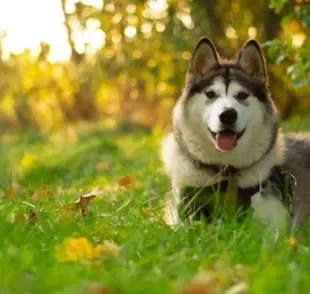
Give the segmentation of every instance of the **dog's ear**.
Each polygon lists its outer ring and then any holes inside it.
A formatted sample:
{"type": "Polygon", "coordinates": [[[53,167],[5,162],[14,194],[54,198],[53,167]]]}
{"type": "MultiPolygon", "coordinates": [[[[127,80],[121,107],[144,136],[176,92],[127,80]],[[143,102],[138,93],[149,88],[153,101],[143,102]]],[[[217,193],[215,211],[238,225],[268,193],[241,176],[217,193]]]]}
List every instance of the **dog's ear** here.
{"type": "Polygon", "coordinates": [[[203,77],[211,68],[215,66],[219,63],[216,50],[213,44],[208,38],[204,37],[198,41],[198,42],[193,52],[189,67],[188,73],[191,77],[195,79],[203,77]]]}
{"type": "Polygon", "coordinates": [[[264,83],[267,81],[267,77],[264,57],[259,45],[257,41],[253,39],[245,43],[243,47],[240,51],[238,56],[237,63],[242,69],[246,74],[254,77],[258,79],[262,82],[264,83]]]}

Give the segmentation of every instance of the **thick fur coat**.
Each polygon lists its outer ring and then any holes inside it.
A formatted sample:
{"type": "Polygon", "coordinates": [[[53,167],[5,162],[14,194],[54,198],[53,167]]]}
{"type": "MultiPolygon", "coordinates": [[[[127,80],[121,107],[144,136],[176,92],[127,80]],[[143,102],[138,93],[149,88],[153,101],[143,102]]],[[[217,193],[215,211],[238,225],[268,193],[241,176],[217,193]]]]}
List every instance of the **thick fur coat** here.
{"type": "Polygon", "coordinates": [[[203,37],[196,46],[190,62],[183,92],[173,110],[173,131],[165,137],[162,146],[162,159],[167,174],[171,180],[172,193],[167,201],[166,212],[166,223],[173,225],[179,223],[178,208],[182,200],[180,190],[185,187],[202,187],[211,186],[220,182],[226,177],[220,172],[214,170],[214,166],[224,167],[232,167],[234,171],[234,177],[240,189],[246,189],[267,181],[268,185],[251,196],[251,203],[255,216],[265,223],[269,223],[277,219],[286,220],[289,214],[286,208],[276,194],[269,179],[273,168],[279,166],[286,172],[293,173],[298,183],[294,190],[293,208],[294,223],[302,223],[306,221],[310,210],[310,139],[301,135],[284,135],[279,127],[277,112],[268,89],[268,79],[264,57],[256,40],[249,40],[240,51],[235,60],[227,61],[221,59],[211,41],[203,37]]]}

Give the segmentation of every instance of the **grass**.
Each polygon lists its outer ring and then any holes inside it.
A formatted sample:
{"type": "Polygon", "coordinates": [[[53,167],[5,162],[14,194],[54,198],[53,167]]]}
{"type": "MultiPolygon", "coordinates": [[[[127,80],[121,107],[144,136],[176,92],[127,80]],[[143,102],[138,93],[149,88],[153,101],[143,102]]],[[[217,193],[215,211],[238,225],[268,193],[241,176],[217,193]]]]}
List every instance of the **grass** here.
{"type": "MultiPolygon", "coordinates": [[[[250,293],[309,293],[310,255],[306,248],[289,242],[289,234],[277,236],[266,234],[263,228],[254,223],[220,222],[210,225],[199,222],[184,225],[177,231],[170,229],[161,220],[162,202],[168,190],[168,182],[162,171],[158,156],[159,137],[141,131],[129,134],[122,132],[110,132],[99,127],[84,125],[48,135],[40,135],[30,131],[18,134],[3,135],[1,142],[1,191],[0,214],[2,222],[0,228],[0,293],[173,293],[183,288],[183,293],[216,293],[215,287],[228,288],[239,279],[248,285],[250,293]],[[86,237],[94,246],[110,239],[121,248],[117,256],[104,255],[92,262],[81,260],[70,262],[61,262],[56,255],[56,247],[70,237],[86,237]],[[91,201],[89,208],[90,214],[86,217],[68,208],[60,208],[75,200],[81,195],[90,191],[97,186],[104,188],[104,194],[91,201]],[[202,268],[210,268],[203,278],[205,292],[200,291],[199,283],[189,284],[202,268]],[[33,193],[43,186],[47,186],[54,199],[49,199],[44,192],[39,201],[33,200],[33,193]],[[118,180],[129,174],[135,181],[126,188],[120,188],[118,180]],[[35,215],[30,223],[26,222],[31,209],[35,215]],[[217,277],[215,285],[209,281],[212,274],[217,277]],[[237,274],[235,267],[242,264],[241,273],[237,274]]],[[[297,122],[285,125],[286,129],[297,129],[297,122]]],[[[301,242],[306,247],[310,240],[307,233],[301,242]]],[[[82,248],[71,248],[71,251],[82,251],[82,248]]]]}

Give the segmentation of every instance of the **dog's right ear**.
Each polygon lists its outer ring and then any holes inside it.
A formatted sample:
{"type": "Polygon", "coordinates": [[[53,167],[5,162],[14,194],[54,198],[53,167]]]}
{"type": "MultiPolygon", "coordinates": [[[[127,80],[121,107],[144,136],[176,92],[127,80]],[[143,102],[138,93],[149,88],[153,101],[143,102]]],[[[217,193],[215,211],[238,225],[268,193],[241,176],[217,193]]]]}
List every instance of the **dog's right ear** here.
{"type": "Polygon", "coordinates": [[[188,74],[192,78],[197,79],[202,77],[213,67],[219,64],[219,62],[216,50],[213,44],[208,38],[204,37],[198,41],[198,42],[194,50],[190,63],[189,67],[188,74]]]}

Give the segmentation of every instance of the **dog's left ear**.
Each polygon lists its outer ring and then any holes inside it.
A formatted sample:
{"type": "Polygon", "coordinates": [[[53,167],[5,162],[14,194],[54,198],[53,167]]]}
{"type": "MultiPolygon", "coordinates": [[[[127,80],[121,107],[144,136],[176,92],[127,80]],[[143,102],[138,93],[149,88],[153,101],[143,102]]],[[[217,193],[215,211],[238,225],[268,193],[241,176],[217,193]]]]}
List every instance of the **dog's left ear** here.
{"type": "Polygon", "coordinates": [[[267,82],[267,76],[264,57],[259,45],[257,41],[253,39],[245,43],[243,47],[240,51],[238,56],[237,63],[247,75],[253,76],[259,80],[264,83],[267,82]]]}
{"type": "Polygon", "coordinates": [[[193,78],[194,79],[198,79],[204,76],[210,70],[215,66],[219,64],[219,62],[216,50],[211,40],[205,37],[202,37],[198,42],[195,48],[193,53],[188,71],[189,76],[193,78]]]}

